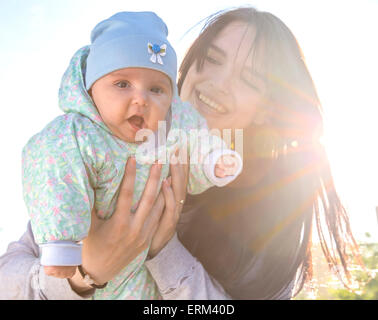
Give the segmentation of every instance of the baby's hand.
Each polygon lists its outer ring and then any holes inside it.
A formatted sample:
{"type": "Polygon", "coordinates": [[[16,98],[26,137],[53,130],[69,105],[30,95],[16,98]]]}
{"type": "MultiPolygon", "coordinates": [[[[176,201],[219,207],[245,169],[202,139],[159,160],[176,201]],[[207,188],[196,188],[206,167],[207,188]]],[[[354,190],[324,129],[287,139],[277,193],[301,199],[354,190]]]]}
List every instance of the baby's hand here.
{"type": "Polygon", "coordinates": [[[74,275],[76,271],[76,266],[44,266],[44,270],[45,274],[49,276],[53,276],[59,278],[72,278],[74,275]]]}
{"type": "Polygon", "coordinates": [[[222,155],[218,160],[215,166],[215,176],[219,178],[223,178],[227,176],[230,176],[235,175],[238,169],[238,162],[234,155],[222,155]]]}

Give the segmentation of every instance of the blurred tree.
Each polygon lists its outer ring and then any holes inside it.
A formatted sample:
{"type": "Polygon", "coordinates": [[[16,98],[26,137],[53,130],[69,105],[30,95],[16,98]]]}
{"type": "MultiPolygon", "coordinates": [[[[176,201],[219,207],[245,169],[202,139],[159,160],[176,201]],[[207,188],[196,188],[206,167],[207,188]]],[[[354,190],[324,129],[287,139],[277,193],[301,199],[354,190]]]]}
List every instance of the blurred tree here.
{"type": "Polygon", "coordinates": [[[351,271],[357,281],[366,284],[361,287],[354,287],[352,291],[347,290],[341,283],[336,276],[330,273],[327,266],[321,250],[318,246],[315,246],[313,251],[314,267],[314,278],[313,282],[306,286],[302,291],[295,299],[300,300],[314,299],[323,300],[378,300],[378,243],[373,243],[369,242],[371,235],[366,233],[367,242],[360,243],[361,254],[368,273],[358,267],[350,269],[351,271]]]}
{"type": "MultiPolygon", "coordinates": [[[[331,294],[335,296],[335,299],[350,300],[378,300],[378,243],[363,243],[365,244],[360,244],[364,263],[367,269],[371,271],[372,280],[366,273],[361,270],[355,270],[355,274],[357,279],[363,282],[367,283],[362,289],[351,292],[345,289],[329,289],[331,294]]],[[[369,239],[372,236],[368,233],[365,233],[366,237],[369,239]]]]}

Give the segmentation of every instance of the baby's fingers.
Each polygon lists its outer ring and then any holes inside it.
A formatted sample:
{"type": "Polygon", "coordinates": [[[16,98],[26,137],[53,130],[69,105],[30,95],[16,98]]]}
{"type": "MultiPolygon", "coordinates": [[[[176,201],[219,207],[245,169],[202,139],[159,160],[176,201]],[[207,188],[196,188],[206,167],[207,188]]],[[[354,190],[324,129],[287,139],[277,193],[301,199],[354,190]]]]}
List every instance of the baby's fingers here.
{"type": "Polygon", "coordinates": [[[214,172],[216,177],[222,178],[226,176],[225,170],[221,168],[221,167],[217,165],[215,168],[214,172]]]}
{"type": "Polygon", "coordinates": [[[221,165],[223,167],[227,167],[225,168],[237,166],[237,162],[236,158],[232,155],[223,155],[225,156],[221,156],[219,160],[218,159],[217,164],[221,165]]]}

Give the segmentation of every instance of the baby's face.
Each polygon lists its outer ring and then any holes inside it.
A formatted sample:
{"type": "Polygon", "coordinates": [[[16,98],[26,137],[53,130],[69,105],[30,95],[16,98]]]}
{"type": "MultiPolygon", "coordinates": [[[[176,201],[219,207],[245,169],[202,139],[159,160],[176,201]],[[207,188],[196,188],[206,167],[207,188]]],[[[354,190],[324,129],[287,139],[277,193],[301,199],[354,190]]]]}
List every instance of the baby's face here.
{"type": "Polygon", "coordinates": [[[119,138],[127,142],[135,142],[135,136],[137,131],[141,129],[149,129],[155,132],[158,128],[158,121],[164,120],[171,104],[172,98],[172,88],[170,78],[161,72],[144,68],[124,68],[108,74],[96,81],[89,92],[103,120],[110,130],[119,138]]]}

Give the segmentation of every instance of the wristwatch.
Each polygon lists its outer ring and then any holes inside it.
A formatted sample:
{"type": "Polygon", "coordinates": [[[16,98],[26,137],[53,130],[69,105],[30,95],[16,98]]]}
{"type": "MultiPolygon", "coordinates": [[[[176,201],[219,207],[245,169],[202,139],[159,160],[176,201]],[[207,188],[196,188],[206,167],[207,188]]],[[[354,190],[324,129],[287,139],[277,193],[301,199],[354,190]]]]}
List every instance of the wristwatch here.
{"type": "Polygon", "coordinates": [[[82,265],[79,265],[78,268],[79,271],[82,277],[83,277],[83,281],[88,285],[94,288],[98,289],[102,289],[106,287],[108,282],[104,283],[105,284],[99,285],[95,284],[94,280],[83,270],[82,265]]]}

